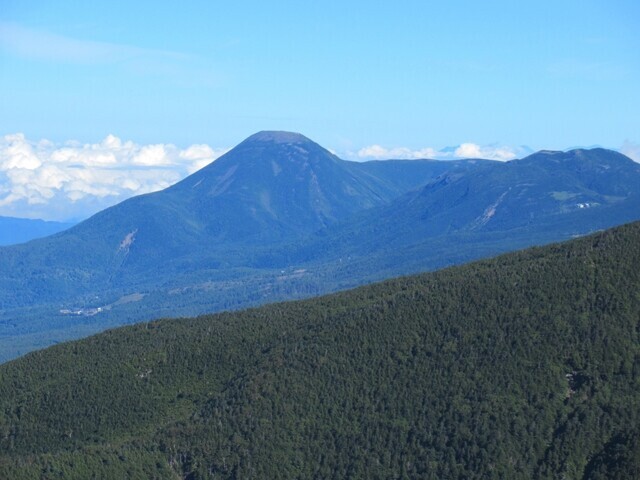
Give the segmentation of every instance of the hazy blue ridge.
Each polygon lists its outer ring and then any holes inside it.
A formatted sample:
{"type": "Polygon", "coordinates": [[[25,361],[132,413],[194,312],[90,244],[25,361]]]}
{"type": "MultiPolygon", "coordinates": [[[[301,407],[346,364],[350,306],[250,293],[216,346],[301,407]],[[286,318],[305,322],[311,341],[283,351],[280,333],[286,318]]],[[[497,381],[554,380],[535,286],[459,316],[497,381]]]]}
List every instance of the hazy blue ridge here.
{"type": "Polygon", "coordinates": [[[54,234],[72,227],[75,223],[47,221],[36,219],[31,219],[8,217],[0,217],[0,246],[5,246],[24,243],[34,239],[43,237],[54,234]]]}

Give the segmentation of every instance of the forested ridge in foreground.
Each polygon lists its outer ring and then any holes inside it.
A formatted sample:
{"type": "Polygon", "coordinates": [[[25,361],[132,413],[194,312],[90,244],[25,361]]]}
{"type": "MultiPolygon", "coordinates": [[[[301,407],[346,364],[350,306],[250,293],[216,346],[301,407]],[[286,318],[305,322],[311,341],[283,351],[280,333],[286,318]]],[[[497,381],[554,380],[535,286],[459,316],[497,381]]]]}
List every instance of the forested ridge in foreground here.
{"type": "Polygon", "coordinates": [[[570,478],[575,479],[640,478],[640,222],[561,244],[535,248],[433,273],[397,279],[325,297],[191,319],[156,321],[106,332],[84,340],[58,345],[0,366],[0,478],[570,478]]]}

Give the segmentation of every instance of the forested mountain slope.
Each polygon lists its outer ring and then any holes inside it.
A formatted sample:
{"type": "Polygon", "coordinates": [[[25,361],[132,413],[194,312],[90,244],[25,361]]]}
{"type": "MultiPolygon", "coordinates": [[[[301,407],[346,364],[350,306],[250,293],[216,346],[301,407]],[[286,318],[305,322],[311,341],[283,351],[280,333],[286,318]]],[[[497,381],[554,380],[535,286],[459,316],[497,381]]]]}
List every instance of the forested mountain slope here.
{"type": "Polygon", "coordinates": [[[363,250],[367,253],[387,250],[391,251],[437,241],[441,238],[468,237],[478,247],[489,238],[502,238],[505,248],[532,237],[560,239],[582,234],[636,220],[640,217],[640,164],[617,152],[602,149],[563,151],[541,151],[525,158],[504,163],[486,162],[469,171],[449,171],[420,188],[407,193],[382,206],[364,211],[322,233],[323,241],[327,246],[323,249],[314,244],[309,250],[341,251],[354,255],[363,250]]]}
{"type": "Polygon", "coordinates": [[[640,222],[561,244],[531,249],[433,273],[397,279],[325,297],[191,319],[156,321],[113,330],[87,339],[55,346],[0,366],[0,477],[5,478],[342,478],[639,478],[640,466],[640,222]]]}
{"type": "Polygon", "coordinates": [[[194,263],[219,269],[246,263],[239,251],[250,251],[297,239],[360,210],[385,203],[404,192],[391,181],[382,180],[360,169],[356,169],[302,135],[285,132],[260,132],[250,137],[219,159],[178,183],[160,192],[134,197],[101,212],[67,231],[29,244],[0,249],[0,297],[5,309],[52,301],[64,301],[71,296],[94,295],[105,291],[157,286],[192,268],[194,263]]]}

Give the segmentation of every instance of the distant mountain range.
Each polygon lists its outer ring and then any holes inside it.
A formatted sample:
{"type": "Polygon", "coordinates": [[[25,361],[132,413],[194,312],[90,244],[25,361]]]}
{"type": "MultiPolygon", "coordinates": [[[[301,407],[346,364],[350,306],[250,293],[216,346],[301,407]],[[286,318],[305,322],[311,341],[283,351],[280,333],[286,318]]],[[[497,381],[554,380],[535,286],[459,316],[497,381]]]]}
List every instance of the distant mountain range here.
{"type": "Polygon", "coordinates": [[[162,320],[121,328],[33,353],[0,367],[0,478],[16,480],[39,478],[127,478],[188,479],[289,478],[570,479],[593,480],[640,478],[640,222],[585,237],[418,276],[403,277],[328,296],[191,319],[162,320]]]}
{"type": "Polygon", "coordinates": [[[37,219],[32,219],[5,217],[0,217],[0,246],[4,246],[22,243],[35,239],[51,235],[69,228],[75,223],[47,221],[37,219]]]}
{"type": "Polygon", "coordinates": [[[538,153],[507,163],[482,160],[349,162],[340,159],[302,135],[288,132],[262,132],[253,135],[216,161],[164,191],[132,198],[100,213],[66,231],[25,244],[0,249],[0,359],[8,359],[32,349],[126,323],[164,316],[191,315],[226,309],[235,309],[277,300],[307,297],[389,277],[447,266],[519,248],[571,238],[640,218],[640,166],[617,152],[601,149],[538,153]]]}

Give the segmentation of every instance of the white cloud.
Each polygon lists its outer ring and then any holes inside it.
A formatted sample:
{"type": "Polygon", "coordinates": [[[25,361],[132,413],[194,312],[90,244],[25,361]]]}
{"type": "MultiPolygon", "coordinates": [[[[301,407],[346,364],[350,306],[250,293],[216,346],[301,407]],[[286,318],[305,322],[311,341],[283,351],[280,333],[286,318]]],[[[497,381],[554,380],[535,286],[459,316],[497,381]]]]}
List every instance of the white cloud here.
{"type": "Polygon", "coordinates": [[[640,163],[640,144],[634,143],[626,140],[620,148],[619,151],[630,158],[636,162],[640,163]]]}
{"type": "Polygon", "coordinates": [[[148,145],[141,148],[138,154],[133,157],[132,162],[134,165],[151,166],[169,166],[172,162],[170,149],[172,150],[171,146],[165,147],[165,145],[159,144],[154,145],[148,145]]]}
{"type": "Polygon", "coordinates": [[[415,159],[434,158],[438,152],[434,149],[430,148],[426,148],[418,150],[414,150],[404,147],[397,147],[388,149],[379,145],[372,145],[361,149],[360,149],[357,154],[359,158],[370,159],[415,159]]]}
{"type": "Polygon", "coordinates": [[[211,158],[216,158],[225,153],[225,149],[215,151],[209,146],[205,144],[195,144],[184,150],[179,153],[180,158],[187,160],[192,162],[188,170],[190,174],[204,167],[209,163],[211,158]]]}
{"type": "Polygon", "coordinates": [[[213,149],[207,145],[192,145],[184,150],[170,144],[139,145],[131,141],[124,142],[114,135],[109,135],[100,143],[86,144],[70,141],[60,146],[46,140],[30,141],[21,133],[0,136],[0,215],[61,220],[85,217],[131,196],[163,189],[210,163],[224,153],[227,149],[213,149]]]}
{"type": "Polygon", "coordinates": [[[482,146],[471,143],[464,143],[454,149],[450,149],[440,150],[429,147],[413,150],[409,148],[403,147],[386,148],[379,145],[373,145],[360,149],[355,156],[360,159],[450,159],[473,158],[479,158],[503,161],[507,161],[517,158],[522,149],[496,145],[482,146]]]}
{"type": "Polygon", "coordinates": [[[459,158],[480,158],[493,160],[506,161],[517,158],[517,155],[514,149],[504,146],[499,147],[495,146],[482,146],[471,143],[463,143],[455,150],[454,155],[459,158]]]}

